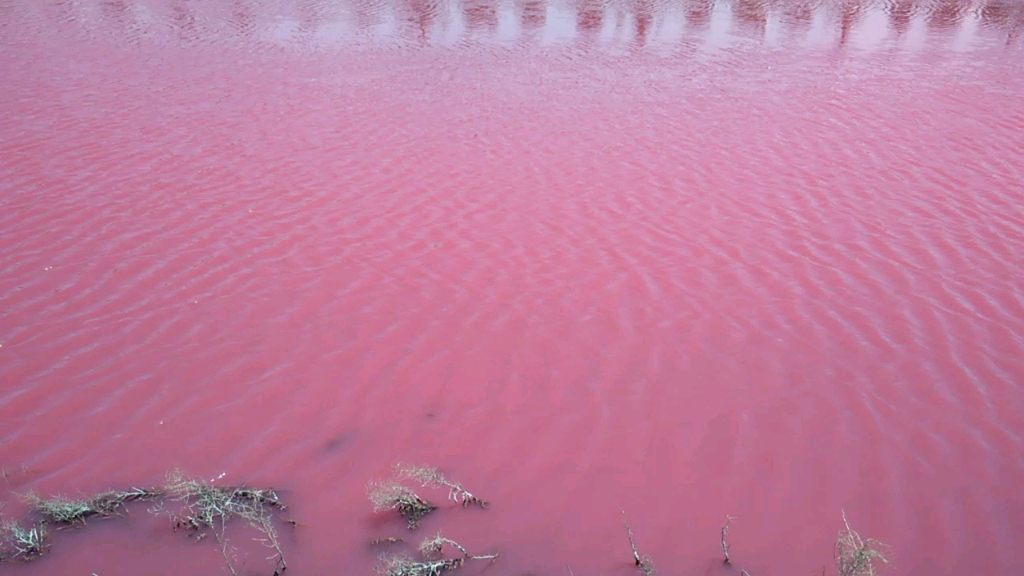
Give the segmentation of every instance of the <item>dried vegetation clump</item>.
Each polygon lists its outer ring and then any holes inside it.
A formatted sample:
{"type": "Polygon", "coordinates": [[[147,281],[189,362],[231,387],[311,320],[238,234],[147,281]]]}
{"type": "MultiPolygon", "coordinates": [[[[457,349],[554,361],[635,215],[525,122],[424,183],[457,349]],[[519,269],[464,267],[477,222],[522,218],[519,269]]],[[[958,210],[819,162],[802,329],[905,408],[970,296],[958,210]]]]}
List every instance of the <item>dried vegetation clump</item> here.
{"type": "Polygon", "coordinates": [[[437,509],[435,505],[422,497],[401,482],[412,481],[424,487],[448,489],[448,498],[464,507],[475,505],[486,508],[488,503],[472,494],[459,483],[451,480],[433,467],[413,465],[399,463],[394,466],[394,478],[372,481],[368,486],[368,495],[376,513],[394,509],[406,520],[410,529],[416,529],[423,517],[437,509]]]}
{"type": "Polygon", "coordinates": [[[416,529],[421,518],[436,510],[436,506],[421,497],[413,491],[394,480],[372,481],[368,487],[368,495],[372,503],[375,512],[382,512],[388,510],[395,510],[406,520],[410,529],[416,529]]]}
{"type": "Polygon", "coordinates": [[[31,560],[44,553],[48,534],[45,525],[41,523],[34,524],[26,528],[16,522],[4,520],[0,524],[0,561],[7,560],[31,560]]]}
{"type": "Polygon", "coordinates": [[[272,490],[255,489],[242,486],[216,486],[202,479],[193,477],[176,470],[169,474],[164,488],[168,501],[179,502],[182,506],[178,512],[168,512],[177,527],[196,530],[215,526],[218,521],[222,522],[234,516],[253,522],[257,522],[266,517],[268,508],[275,508],[281,510],[285,508],[276,493],[272,490]]]}
{"type": "Polygon", "coordinates": [[[62,496],[57,496],[47,499],[42,499],[32,493],[28,494],[26,498],[31,508],[40,514],[46,522],[56,524],[75,524],[84,523],[89,517],[107,517],[119,514],[123,511],[126,503],[137,501],[152,500],[163,496],[162,491],[134,488],[127,491],[108,491],[89,498],[77,499],[72,499],[62,496]]]}
{"type": "Polygon", "coordinates": [[[198,540],[212,532],[219,545],[223,557],[231,573],[237,576],[225,536],[226,524],[229,519],[238,516],[263,535],[259,541],[275,552],[269,559],[275,561],[273,574],[277,575],[288,568],[273,520],[273,512],[285,509],[275,491],[238,486],[216,486],[211,483],[176,470],[169,474],[164,488],[168,502],[179,502],[179,510],[168,510],[165,505],[157,510],[170,516],[173,527],[194,531],[198,540]]]}

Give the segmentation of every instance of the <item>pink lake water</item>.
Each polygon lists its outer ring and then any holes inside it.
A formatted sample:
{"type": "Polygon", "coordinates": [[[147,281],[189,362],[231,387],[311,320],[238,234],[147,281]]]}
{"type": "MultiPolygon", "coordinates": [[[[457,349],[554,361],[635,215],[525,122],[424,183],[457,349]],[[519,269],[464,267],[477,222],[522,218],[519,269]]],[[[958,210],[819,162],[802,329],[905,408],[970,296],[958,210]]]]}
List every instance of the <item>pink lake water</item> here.
{"type": "MultiPolygon", "coordinates": [[[[661,574],[834,574],[831,551],[845,511],[854,529],[892,545],[895,574],[1022,574],[1024,567],[1024,4],[1018,1],[404,0],[0,0],[0,461],[5,518],[24,513],[18,493],[74,494],[159,482],[175,466],[219,482],[275,486],[302,527],[281,531],[291,575],[371,573],[376,556],[369,539],[409,535],[400,519],[373,515],[364,488],[398,460],[432,463],[493,503],[488,511],[442,507],[415,536],[442,531],[474,552],[501,552],[498,562],[462,568],[466,575],[599,575],[635,575],[620,515],[626,510],[642,552],[652,556],[661,574]],[[734,566],[722,566],[718,532],[727,514],[737,517],[730,531],[734,566]]],[[[188,541],[140,506],[129,517],[54,533],[51,553],[30,564],[0,564],[0,571],[23,575],[228,574],[215,543],[188,541]]],[[[265,551],[242,530],[234,538],[241,574],[270,574],[265,551]]]]}

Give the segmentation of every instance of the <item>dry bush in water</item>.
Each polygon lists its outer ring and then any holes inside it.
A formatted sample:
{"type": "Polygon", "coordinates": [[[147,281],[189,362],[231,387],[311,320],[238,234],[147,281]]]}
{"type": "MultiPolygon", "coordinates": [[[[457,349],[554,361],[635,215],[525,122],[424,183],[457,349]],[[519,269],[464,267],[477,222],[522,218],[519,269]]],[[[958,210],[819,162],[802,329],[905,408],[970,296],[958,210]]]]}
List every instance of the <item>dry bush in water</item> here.
{"type": "Polygon", "coordinates": [[[465,506],[474,504],[486,509],[488,503],[484,500],[480,499],[473,495],[460,484],[447,478],[434,467],[411,465],[398,463],[394,466],[398,479],[404,479],[415,480],[425,487],[443,487],[449,490],[449,499],[465,506]]]}
{"type": "Polygon", "coordinates": [[[472,494],[459,483],[449,479],[434,467],[398,463],[394,465],[395,478],[370,482],[368,486],[368,495],[376,512],[395,510],[407,520],[410,529],[417,529],[420,519],[435,510],[436,506],[423,498],[400,482],[404,480],[415,481],[424,487],[447,488],[449,499],[464,506],[475,505],[486,508],[488,503],[472,494]]]}
{"type": "Polygon", "coordinates": [[[372,481],[368,486],[368,496],[372,503],[375,512],[380,512],[388,510],[396,510],[407,522],[410,529],[415,529],[418,525],[420,519],[436,509],[434,505],[420,497],[410,489],[391,479],[382,481],[372,481]]]}
{"type": "Polygon", "coordinates": [[[890,551],[888,546],[874,539],[862,539],[860,535],[851,529],[844,512],[843,513],[844,529],[840,531],[835,547],[835,560],[839,576],[875,576],[876,570],[874,564],[875,560],[884,564],[889,564],[890,551]]]}
{"type": "Polygon", "coordinates": [[[264,535],[259,541],[276,552],[267,559],[275,561],[275,576],[288,569],[273,520],[273,510],[285,510],[274,490],[262,490],[239,486],[220,487],[178,471],[169,474],[164,490],[169,500],[181,503],[181,508],[176,512],[163,508],[157,509],[170,517],[175,528],[181,528],[197,531],[197,540],[205,536],[205,529],[212,531],[219,545],[224,559],[233,575],[238,576],[229,555],[225,533],[226,522],[233,516],[238,516],[264,535]]]}
{"type": "Polygon", "coordinates": [[[376,569],[381,576],[440,576],[445,572],[459,568],[469,560],[495,560],[499,555],[470,555],[463,546],[456,542],[446,538],[439,534],[422,542],[419,547],[422,559],[418,561],[403,555],[381,556],[381,565],[376,569]],[[455,557],[445,558],[444,551],[446,546],[457,549],[461,555],[455,557]]]}

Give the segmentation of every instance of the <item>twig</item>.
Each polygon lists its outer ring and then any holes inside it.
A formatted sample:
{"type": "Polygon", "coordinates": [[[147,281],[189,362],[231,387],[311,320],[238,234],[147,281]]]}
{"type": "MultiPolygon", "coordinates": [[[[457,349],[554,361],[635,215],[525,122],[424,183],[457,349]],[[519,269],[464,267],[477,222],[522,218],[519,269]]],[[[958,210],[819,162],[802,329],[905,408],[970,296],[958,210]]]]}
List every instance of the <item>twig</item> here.
{"type": "Polygon", "coordinates": [[[227,553],[227,542],[224,536],[225,528],[225,519],[223,515],[220,516],[221,524],[221,532],[218,534],[215,528],[214,533],[217,540],[220,545],[220,549],[226,563],[233,576],[238,576],[238,575],[227,553]]]}
{"type": "Polygon", "coordinates": [[[622,515],[625,527],[635,562],[635,565],[640,568],[646,576],[651,576],[656,572],[652,561],[650,557],[645,555],[642,558],[639,554],[634,540],[634,536],[627,520],[625,511],[623,511],[622,515]]]}
{"type": "MultiPolygon", "coordinates": [[[[274,574],[279,574],[288,568],[283,552],[280,547],[276,530],[273,525],[272,520],[268,515],[261,515],[259,518],[259,524],[252,523],[256,528],[260,530],[266,535],[266,539],[259,540],[276,551],[275,571],[274,574]]],[[[274,555],[268,557],[268,560],[275,559],[274,555]]]]}
{"type": "Polygon", "coordinates": [[[636,566],[641,566],[641,559],[638,553],[637,548],[635,544],[633,534],[626,518],[625,510],[622,514],[625,527],[632,552],[635,562],[636,566]]]}
{"type": "Polygon", "coordinates": [[[729,531],[729,525],[735,518],[731,516],[726,516],[726,521],[721,530],[721,544],[724,556],[724,563],[730,563],[729,549],[730,547],[727,543],[726,539],[729,531]]]}

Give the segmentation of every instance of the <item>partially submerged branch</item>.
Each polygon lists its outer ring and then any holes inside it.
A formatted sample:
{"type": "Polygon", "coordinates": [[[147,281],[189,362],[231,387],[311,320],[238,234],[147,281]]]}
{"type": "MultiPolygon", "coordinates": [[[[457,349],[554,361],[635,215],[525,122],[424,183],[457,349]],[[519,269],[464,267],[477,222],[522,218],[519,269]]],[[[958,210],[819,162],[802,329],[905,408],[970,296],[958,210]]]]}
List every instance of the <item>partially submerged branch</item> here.
{"type": "Polygon", "coordinates": [[[726,516],[726,521],[721,530],[721,544],[724,556],[724,563],[730,563],[729,549],[730,547],[727,543],[727,537],[729,530],[729,526],[734,519],[732,516],[726,516]]]}
{"type": "Polygon", "coordinates": [[[876,560],[884,564],[890,564],[889,556],[891,551],[888,546],[874,539],[862,539],[858,533],[852,530],[843,511],[844,530],[840,531],[835,547],[835,560],[839,576],[876,576],[874,564],[876,560]]]}
{"type": "Polygon", "coordinates": [[[266,559],[270,560],[274,560],[275,564],[274,576],[278,576],[282,572],[287,569],[287,564],[281,547],[276,529],[273,524],[272,520],[272,516],[263,512],[261,503],[259,505],[261,509],[258,518],[249,521],[253,526],[263,533],[265,537],[259,541],[269,548],[273,549],[275,553],[266,559]]]}
{"type": "Polygon", "coordinates": [[[220,548],[221,553],[229,570],[233,576],[238,576],[228,552],[228,547],[225,535],[225,518],[222,514],[219,518],[221,523],[221,526],[219,534],[214,528],[214,534],[220,548]]]}
{"type": "Polygon", "coordinates": [[[637,549],[633,533],[628,523],[625,511],[622,511],[623,520],[636,566],[640,568],[646,576],[651,576],[656,572],[653,563],[650,557],[646,555],[641,557],[637,549]]]}
{"type": "Polygon", "coordinates": [[[474,504],[486,509],[488,503],[472,494],[459,483],[449,479],[434,467],[410,465],[397,462],[395,469],[399,479],[406,479],[415,480],[425,487],[446,487],[449,491],[448,498],[465,506],[474,504]]]}

